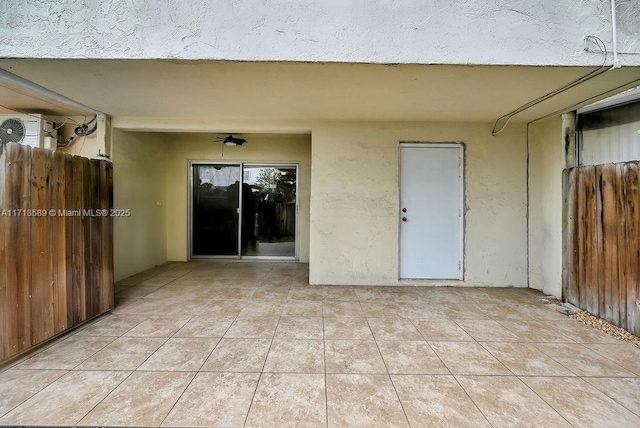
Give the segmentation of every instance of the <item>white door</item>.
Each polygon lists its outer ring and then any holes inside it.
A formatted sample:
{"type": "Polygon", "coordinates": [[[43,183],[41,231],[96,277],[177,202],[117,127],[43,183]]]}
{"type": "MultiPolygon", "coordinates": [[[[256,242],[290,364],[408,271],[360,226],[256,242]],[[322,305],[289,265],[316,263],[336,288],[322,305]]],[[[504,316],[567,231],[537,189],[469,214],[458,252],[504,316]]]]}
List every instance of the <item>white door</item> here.
{"type": "Polygon", "coordinates": [[[400,277],[420,279],[462,279],[462,244],[463,240],[462,219],[462,174],[463,146],[456,144],[407,144],[401,145],[400,184],[400,277]]]}

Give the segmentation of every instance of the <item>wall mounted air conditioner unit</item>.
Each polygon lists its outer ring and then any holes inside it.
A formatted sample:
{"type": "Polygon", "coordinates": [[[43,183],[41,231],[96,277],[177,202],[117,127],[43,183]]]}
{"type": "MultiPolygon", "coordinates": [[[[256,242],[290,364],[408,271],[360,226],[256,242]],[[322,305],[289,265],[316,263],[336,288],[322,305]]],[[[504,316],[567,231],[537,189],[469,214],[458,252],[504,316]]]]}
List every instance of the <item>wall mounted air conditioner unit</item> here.
{"type": "Polygon", "coordinates": [[[54,130],[54,123],[44,118],[38,114],[6,114],[0,116],[0,143],[6,143],[13,142],[31,146],[53,150],[57,149],[57,131],[54,130]]]}

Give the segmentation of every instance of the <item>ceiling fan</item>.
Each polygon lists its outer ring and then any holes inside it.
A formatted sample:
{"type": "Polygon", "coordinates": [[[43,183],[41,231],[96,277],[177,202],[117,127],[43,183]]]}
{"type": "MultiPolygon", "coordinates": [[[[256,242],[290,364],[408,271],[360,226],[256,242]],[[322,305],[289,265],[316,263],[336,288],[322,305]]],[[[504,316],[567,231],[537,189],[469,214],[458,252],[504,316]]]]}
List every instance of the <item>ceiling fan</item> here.
{"type": "Polygon", "coordinates": [[[228,136],[224,137],[216,137],[217,140],[222,142],[224,145],[229,146],[241,146],[248,142],[243,138],[235,137],[230,133],[228,136]]]}

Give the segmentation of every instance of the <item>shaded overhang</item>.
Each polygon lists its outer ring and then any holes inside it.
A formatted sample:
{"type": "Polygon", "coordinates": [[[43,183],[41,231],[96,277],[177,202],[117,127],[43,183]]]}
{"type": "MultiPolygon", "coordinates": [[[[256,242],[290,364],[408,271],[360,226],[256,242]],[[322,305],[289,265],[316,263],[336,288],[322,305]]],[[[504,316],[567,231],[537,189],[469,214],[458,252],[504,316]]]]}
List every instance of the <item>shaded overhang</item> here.
{"type": "MultiPolygon", "coordinates": [[[[115,117],[155,118],[170,121],[192,120],[321,121],[412,121],[491,122],[528,102],[568,84],[598,68],[594,67],[421,65],[400,65],[321,63],[142,60],[96,60],[0,59],[0,68],[96,110],[115,117]]],[[[640,67],[624,67],[603,73],[528,109],[513,117],[512,122],[527,122],[549,115],[576,108],[637,85],[640,81],[640,67]]],[[[52,114],[61,113],[53,107],[35,102],[30,105],[24,95],[6,86],[0,88],[0,104],[13,109],[52,114]]]]}

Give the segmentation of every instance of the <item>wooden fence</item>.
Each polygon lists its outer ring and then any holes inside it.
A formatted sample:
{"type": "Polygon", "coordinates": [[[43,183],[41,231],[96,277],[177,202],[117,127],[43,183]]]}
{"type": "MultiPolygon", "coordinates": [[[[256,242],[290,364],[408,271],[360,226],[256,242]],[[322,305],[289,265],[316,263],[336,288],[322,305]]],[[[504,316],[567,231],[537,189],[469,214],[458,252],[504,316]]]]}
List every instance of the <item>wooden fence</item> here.
{"type": "Polygon", "coordinates": [[[635,334],[640,336],[640,202],[638,162],[621,163],[579,167],[565,171],[566,195],[566,220],[565,265],[563,289],[565,300],[635,334]]]}
{"type": "Polygon", "coordinates": [[[113,309],[113,226],[111,214],[112,206],[112,166],[108,162],[83,158],[17,144],[0,145],[0,334],[0,362],[91,318],[113,309]]]}

